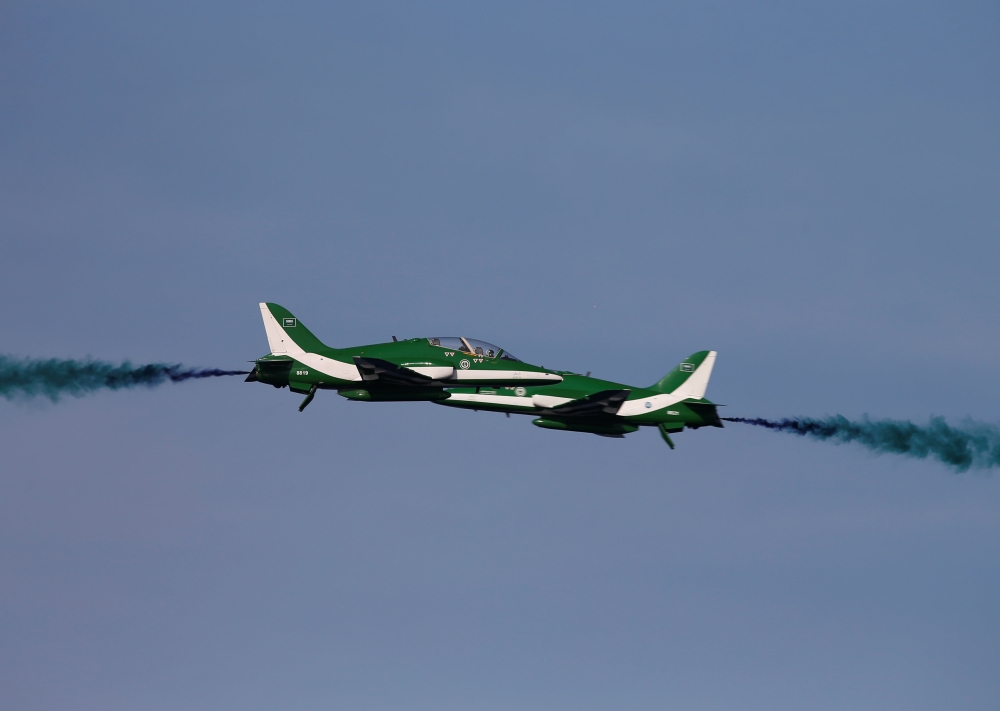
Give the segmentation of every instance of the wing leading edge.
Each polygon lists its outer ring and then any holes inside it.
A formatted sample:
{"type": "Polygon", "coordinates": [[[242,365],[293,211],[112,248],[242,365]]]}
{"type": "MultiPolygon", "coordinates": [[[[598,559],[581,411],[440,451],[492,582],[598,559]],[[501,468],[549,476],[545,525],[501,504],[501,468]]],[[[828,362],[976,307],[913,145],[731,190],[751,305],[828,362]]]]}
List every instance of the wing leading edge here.
{"type": "Polygon", "coordinates": [[[627,389],[620,390],[605,390],[554,407],[541,409],[540,413],[547,416],[577,418],[596,418],[616,415],[623,402],[628,398],[631,391],[627,389]]]}
{"type": "Polygon", "coordinates": [[[364,382],[372,383],[377,382],[384,385],[408,387],[425,387],[435,384],[432,378],[408,368],[401,367],[388,361],[380,359],[355,356],[353,359],[364,382]]]}

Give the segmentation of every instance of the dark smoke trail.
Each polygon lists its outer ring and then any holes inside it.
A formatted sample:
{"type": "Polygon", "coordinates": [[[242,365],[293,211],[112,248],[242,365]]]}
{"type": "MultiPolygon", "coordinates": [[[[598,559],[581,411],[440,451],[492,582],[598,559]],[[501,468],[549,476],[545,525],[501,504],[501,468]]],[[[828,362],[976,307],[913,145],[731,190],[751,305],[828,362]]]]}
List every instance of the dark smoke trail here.
{"type": "Polygon", "coordinates": [[[874,451],[901,454],[917,458],[933,457],[959,471],[966,471],[970,468],[987,468],[1000,466],[1000,430],[996,426],[968,421],[960,427],[949,426],[942,417],[933,417],[926,426],[920,426],[908,421],[886,420],[872,421],[866,417],[859,421],[851,421],[840,415],[823,419],[803,418],[786,418],[775,421],[759,418],[721,418],[728,421],[739,422],[839,443],[856,442],[874,451]]]}
{"type": "Polygon", "coordinates": [[[214,369],[195,369],[176,364],[154,364],[134,366],[127,361],[117,365],[112,363],[92,360],[60,360],[56,359],[38,360],[17,359],[0,355],[0,396],[7,398],[44,396],[55,402],[63,395],[80,396],[101,389],[115,390],[140,386],[152,387],[168,382],[178,382],[194,379],[246,374],[246,371],[233,371],[214,369]]]}

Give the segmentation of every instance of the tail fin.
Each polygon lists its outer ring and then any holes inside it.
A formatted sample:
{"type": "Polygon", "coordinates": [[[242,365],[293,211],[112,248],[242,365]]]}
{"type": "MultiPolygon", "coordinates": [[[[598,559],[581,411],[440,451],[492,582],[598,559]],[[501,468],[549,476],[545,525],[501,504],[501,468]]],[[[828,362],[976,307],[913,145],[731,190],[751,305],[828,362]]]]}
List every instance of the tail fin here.
{"type": "Polygon", "coordinates": [[[293,355],[316,351],[326,348],[303,324],[286,309],[274,303],[259,303],[260,308],[271,353],[277,355],[293,355]]]}
{"type": "Polygon", "coordinates": [[[650,388],[662,393],[670,393],[685,398],[699,399],[704,397],[717,354],[715,351],[701,351],[690,356],[681,363],[650,388]]]}

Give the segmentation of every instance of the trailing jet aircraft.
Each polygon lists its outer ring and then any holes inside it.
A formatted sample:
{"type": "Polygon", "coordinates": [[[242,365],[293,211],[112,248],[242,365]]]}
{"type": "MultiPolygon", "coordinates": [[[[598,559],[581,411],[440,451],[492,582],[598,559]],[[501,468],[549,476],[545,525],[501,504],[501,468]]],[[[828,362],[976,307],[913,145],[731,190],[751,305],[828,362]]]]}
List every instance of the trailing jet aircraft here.
{"type": "Polygon", "coordinates": [[[536,386],[562,382],[562,375],[524,362],[503,349],[485,342],[463,337],[417,338],[349,348],[332,348],[323,344],[291,313],[275,303],[260,303],[260,308],[271,353],[257,360],[246,382],[261,382],[307,395],[299,407],[300,412],[310,403],[319,389],[335,390],[345,398],[363,401],[437,401],[451,397],[445,388],[465,385],[477,387],[536,386]]]}
{"type": "Polygon", "coordinates": [[[452,407],[535,415],[534,425],[549,429],[584,432],[610,437],[622,437],[626,434],[637,431],[640,426],[656,426],[667,444],[674,449],[670,435],[682,431],[685,427],[695,429],[706,426],[722,427],[715,404],[704,397],[717,354],[713,351],[700,351],[686,359],[655,384],[647,388],[639,388],[563,371],[556,371],[564,378],[561,383],[543,387],[509,386],[503,388],[469,387],[449,388],[450,397],[435,402],[452,407]]]}

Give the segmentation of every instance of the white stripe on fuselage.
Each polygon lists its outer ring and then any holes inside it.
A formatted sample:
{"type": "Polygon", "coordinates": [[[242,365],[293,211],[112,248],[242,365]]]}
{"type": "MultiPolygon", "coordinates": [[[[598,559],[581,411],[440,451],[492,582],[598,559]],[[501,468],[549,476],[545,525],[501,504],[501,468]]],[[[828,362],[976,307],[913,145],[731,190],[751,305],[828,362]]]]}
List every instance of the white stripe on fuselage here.
{"type": "Polygon", "coordinates": [[[453,367],[423,366],[404,366],[404,368],[425,376],[434,380],[442,380],[451,377],[455,370],[453,367]]]}
{"type": "MultiPolygon", "coordinates": [[[[650,397],[626,401],[622,403],[615,415],[622,417],[638,416],[659,410],[672,405],[684,399],[671,394],[663,394],[650,397]],[[650,406],[646,407],[647,402],[650,406]]],[[[532,397],[535,406],[544,409],[556,408],[575,399],[537,394],[532,397]]]]}
{"type": "MultiPolygon", "coordinates": [[[[440,382],[451,376],[450,380],[483,381],[496,382],[506,380],[514,382],[521,379],[542,379],[557,382],[563,379],[556,374],[515,371],[481,370],[464,371],[449,367],[418,367],[408,368],[440,382]]],[[[293,355],[296,360],[315,370],[339,380],[353,382],[361,381],[362,378],[355,364],[345,362],[311,353],[300,352],[293,355]]],[[[559,399],[565,403],[569,399],[559,399]]]]}
{"type": "Polygon", "coordinates": [[[554,408],[566,403],[571,402],[574,398],[569,398],[536,394],[531,397],[532,401],[535,406],[543,409],[554,408]]]}
{"type": "MultiPolygon", "coordinates": [[[[575,400],[570,398],[541,395],[534,395],[530,397],[516,397],[485,394],[468,394],[452,393],[448,400],[457,402],[470,403],[480,403],[501,406],[536,409],[551,409],[575,400]]],[[[624,402],[617,412],[617,416],[625,417],[636,416],[656,411],[670,406],[684,399],[667,394],[638,399],[624,402]],[[646,407],[646,402],[650,402],[650,408],[646,407]]]]}
{"type": "Polygon", "coordinates": [[[302,353],[294,356],[296,360],[315,370],[339,380],[353,382],[363,380],[355,364],[347,363],[312,353],[302,353]]]}
{"type": "Polygon", "coordinates": [[[564,380],[561,376],[551,373],[526,371],[484,370],[456,370],[451,380],[486,381],[508,380],[512,381],[523,380],[545,380],[555,383],[564,380]]]}
{"type": "Polygon", "coordinates": [[[534,405],[530,397],[505,396],[486,394],[476,394],[452,393],[450,397],[443,402],[446,404],[452,401],[474,403],[479,403],[510,407],[522,407],[528,409],[534,409],[534,405]]]}
{"type": "Polygon", "coordinates": [[[671,394],[662,394],[654,396],[625,401],[618,410],[617,415],[623,417],[636,416],[656,411],[670,406],[687,398],[671,394]]]}

